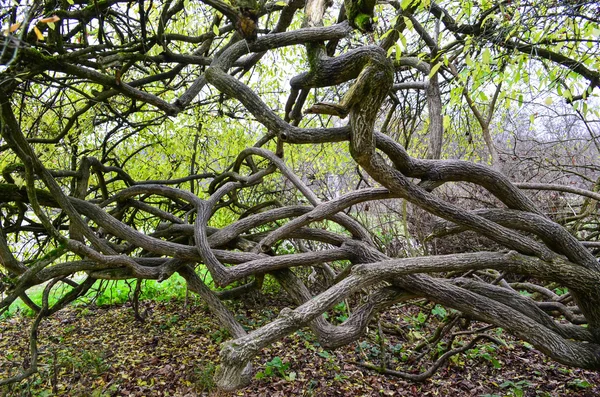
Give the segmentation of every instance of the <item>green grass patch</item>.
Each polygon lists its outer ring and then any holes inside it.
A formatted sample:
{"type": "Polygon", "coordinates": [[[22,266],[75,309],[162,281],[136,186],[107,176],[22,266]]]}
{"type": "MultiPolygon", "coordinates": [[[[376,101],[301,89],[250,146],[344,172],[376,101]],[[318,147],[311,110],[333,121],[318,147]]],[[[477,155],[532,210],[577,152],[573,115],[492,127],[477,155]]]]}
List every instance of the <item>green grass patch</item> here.
{"type": "MultiPolygon", "coordinates": [[[[73,303],[75,305],[86,305],[93,304],[100,306],[122,304],[133,299],[136,283],[136,279],[115,281],[103,280],[97,280],[88,293],[73,303]]],[[[144,280],[141,287],[140,300],[150,300],[162,302],[181,299],[185,297],[187,287],[184,279],[176,273],[162,283],[155,280],[144,280]]],[[[3,313],[1,317],[7,318],[20,313],[26,316],[34,316],[34,312],[20,299],[18,299],[9,306],[8,310],[3,313]]],[[[51,291],[49,298],[50,307],[54,304],[63,296],[71,290],[70,286],[62,283],[51,291]]],[[[26,292],[30,299],[40,307],[45,286],[40,285],[31,288],[26,292]]],[[[212,279],[206,270],[199,272],[200,277],[204,279],[206,283],[210,283],[212,279]]]]}

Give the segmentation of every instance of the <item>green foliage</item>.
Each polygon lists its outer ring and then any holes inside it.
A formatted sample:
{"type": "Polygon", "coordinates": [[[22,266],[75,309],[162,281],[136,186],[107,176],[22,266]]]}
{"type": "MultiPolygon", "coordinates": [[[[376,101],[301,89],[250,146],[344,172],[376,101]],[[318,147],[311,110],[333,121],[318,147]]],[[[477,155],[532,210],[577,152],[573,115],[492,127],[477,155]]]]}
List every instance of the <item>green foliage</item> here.
{"type": "MultiPolygon", "coordinates": [[[[94,303],[99,306],[122,304],[132,299],[134,288],[134,281],[122,280],[114,281],[98,280],[86,295],[78,299],[74,305],[85,305],[94,303]]],[[[154,280],[144,280],[140,300],[169,301],[174,299],[181,300],[185,297],[187,287],[184,279],[177,274],[175,274],[161,283],[154,280]]],[[[5,318],[20,312],[29,317],[33,317],[35,313],[18,298],[2,316],[5,318]]],[[[50,306],[57,302],[70,288],[63,285],[53,290],[49,296],[49,302],[50,306]]],[[[28,291],[29,298],[39,306],[41,304],[43,292],[43,287],[36,287],[28,291]]],[[[205,277],[205,282],[211,282],[210,277],[205,277]]]]}
{"type": "Polygon", "coordinates": [[[222,328],[210,333],[210,337],[215,343],[219,344],[229,338],[230,334],[229,333],[226,329],[222,328]]]}
{"type": "Polygon", "coordinates": [[[468,351],[467,353],[467,357],[472,358],[481,358],[491,363],[494,368],[498,369],[502,367],[502,363],[496,358],[496,346],[488,344],[484,344],[468,351]]]}
{"type": "Polygon", "coordinates": [[[505,389],[509,389],[512,395],[516,397],[522,397],[526,394],[524,389],[532,385],[529,381],[525,380],[515,382],[511,381],[506,381],[499,385],[499,387],[505,389]]]}
{"type": "Polygon", "coordinates": [[[364,31],[370,31],[373,29],[372,22],[372,18],[369,14],[360,13],[355,16],[354,21],[355,25],[357,26],[359,30],[364,31]]]}
{"type": "Polygon", "coordinates": [[[212,362],[204,362],[194,367],[194,374],[192,379],[197,386],[200,392],[209,392],[215,389],[214,375],[216,370],[216,365],[212,362]]]}
{"type": "Polygon", "coordinates": [[[340,371],[340,367],[338,364],[338,359],[337,361],[335,355],[326,350],[320,349],[318,349],[317,354],[317,355],[325,360],[325,361],[324,365],[327,370],[334,372],[338,372],[340,371]]]}
{"type": "Polygon", "coordinates": [[[376,1],[374,0],[346,0],[344,1],[347,17],[351,26],[355,27],[364,32],[371,32],[374,28],[372,23],[376,1]]]}
{"type": "Polygon", "coordinates": [[[381,350],[379,345],[371,343],[372,342],[366,341],[361,341],[357,346],[356,350],[362,354],[365,355],[370,358],[373,359],[379,358],[381,354],[381,350]]]}
{"type": "Polygon", "coordinates": [[[287,372],[290,366],[289,363],[284,363],[280,357],[276,356],[270,361],[266,363],[263,371],[258,371],[255,376],[256,379],[260,379],[269,378],[276,376],[278,376],[288,381],[294,381],[296,378],[296,372],[287,372]]]}
{"type": "Polygon", "coordinates": [[[349,316],[349,312],[345,301],[339,303],[334,306],[330,313],[324,312],[323,317],[327,319],[331,319],[335,320],[334,323],[342,323],[347,320],[349,316]]]}
{"type": "Polygon", "coordinates": [[[555,288],[554,291],[559,296],[567,294],[569,292],[568,288],[564,287],[560,288],[555,288]]]}
{"type": "Polygon", "coordinates": [[[431,313],[437,316],[441,319],[447,318],[446,317],[448,313],[446,309],[442,306],[438,304],[432,309],[431,313]]]}
{"type": "Polygon", "coordinates": [[[569,386],[576,388],[583,389],[591,388],[593,385],[589,382],[586,380],[578,379],[576,379],[571,382],[569,382],[569,386]]]}

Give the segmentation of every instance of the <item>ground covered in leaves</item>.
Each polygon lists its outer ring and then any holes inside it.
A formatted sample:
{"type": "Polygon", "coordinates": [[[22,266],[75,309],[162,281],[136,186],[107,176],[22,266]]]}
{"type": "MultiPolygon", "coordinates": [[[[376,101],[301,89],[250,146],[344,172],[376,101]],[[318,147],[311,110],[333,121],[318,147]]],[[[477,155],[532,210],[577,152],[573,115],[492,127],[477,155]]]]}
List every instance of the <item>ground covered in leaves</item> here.
{"type": "MultiPolygon", "coordinates": [[[[483,344],[452,360],[433,377],[422,383],[413,383],[365,369],[361,364],[366,362],[379,363],[382,346],[389,360],[403,361],[403,343],[386,339],[386,349],[373,329],[363,340],[334,351],[323,350],[306,328],[263,350],[254,362],[257,374],[251,385],[234,393],[227,394],[216,391],[212,379],[218,360],[219,344],[228,337],[201,302],[190,300],[185,307],[182,301],[160,302],[146,301],[141,305],[146,316],[145,323],[135,322],[131,305],[107,306],[81,306],[62,311],[44,322],[40,329],[40,373],[19,384],[0,389],[1,396],[114,396],[194,396],[198,395],[295,396],[593,396],[600,395],[600,373],[568,368],[552,362],[525,343],[515,341],[498,330],[497,335],[508,343],[504,346],[483,344]]],[[[31,318],[14,316],[0,321],[0,379],[15,374],[27,365],[28,346],[26,337],[31,318]]],[[[276,317],[281,305],[269,306],[265,301],[236,306],[236,312],[244,315],[244,325],[248,328],[255,328],[276,317]]],[[[415,317],[399,310],[386,315],[406,320],[415,317]]],[[[410,338],[419,338],[419,333],[413,329],[410,338]]]]}

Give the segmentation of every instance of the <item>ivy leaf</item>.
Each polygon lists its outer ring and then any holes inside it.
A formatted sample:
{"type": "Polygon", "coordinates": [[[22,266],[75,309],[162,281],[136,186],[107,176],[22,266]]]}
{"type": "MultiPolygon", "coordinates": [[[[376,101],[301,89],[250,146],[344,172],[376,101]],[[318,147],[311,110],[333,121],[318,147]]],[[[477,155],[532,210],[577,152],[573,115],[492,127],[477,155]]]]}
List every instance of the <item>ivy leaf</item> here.
{"type": "Polygon", "coordinates": [[[219,36],[219,28],[215,25],[213,25],[212,30],[215,35],[215,36],[219,36]]]}

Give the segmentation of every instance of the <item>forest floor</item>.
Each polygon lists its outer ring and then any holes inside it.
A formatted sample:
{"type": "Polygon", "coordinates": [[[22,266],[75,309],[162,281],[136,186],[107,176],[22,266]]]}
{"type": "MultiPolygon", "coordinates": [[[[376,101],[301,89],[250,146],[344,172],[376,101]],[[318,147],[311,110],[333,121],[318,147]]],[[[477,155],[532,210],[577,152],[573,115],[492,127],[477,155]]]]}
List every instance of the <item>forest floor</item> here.
{"type": "MultiPolygon", "coordinates": [[[[496,346],[486,343],[452,359],[431,378],[419,384],[380,374],[361,365],[366,362],[378,364],[382,353],[377,338],[370,336],[336,351],[328,351],[321,348],[310,331],[303,329],[265,349],[253,362],[257,375],[250,386],[229,394],[216,392],[212,377],[218,361],[219,344],[228,337],[200,301],[190,300],[185,308],[182,301],[159,302],[146,301],[140,303],[148,318],[142,323],[134,320],[131,304],[108,306],[77,306],[62,311],[41,323],[39,343],[40,351],[39,373],[16,385],[0,388],[0,396],[220,396],[515,396],[600,396],[600,373],[570,368],[551,361],[526,343],[516,341],[501,331],[497,331],[507,345],[496,346]]],[[[24,358],[28,355],[27,335],[32,318],[19,315],[0,319],[0,379],[21,372],[24,358]]],[[[275,318],[281,306],[266,300],[237,306],[236,313],[244,313],[247,328],[257,327],[275,318]]],[[[402,349],[392,347],[386,354],[392,362],[402,349]]]]}

